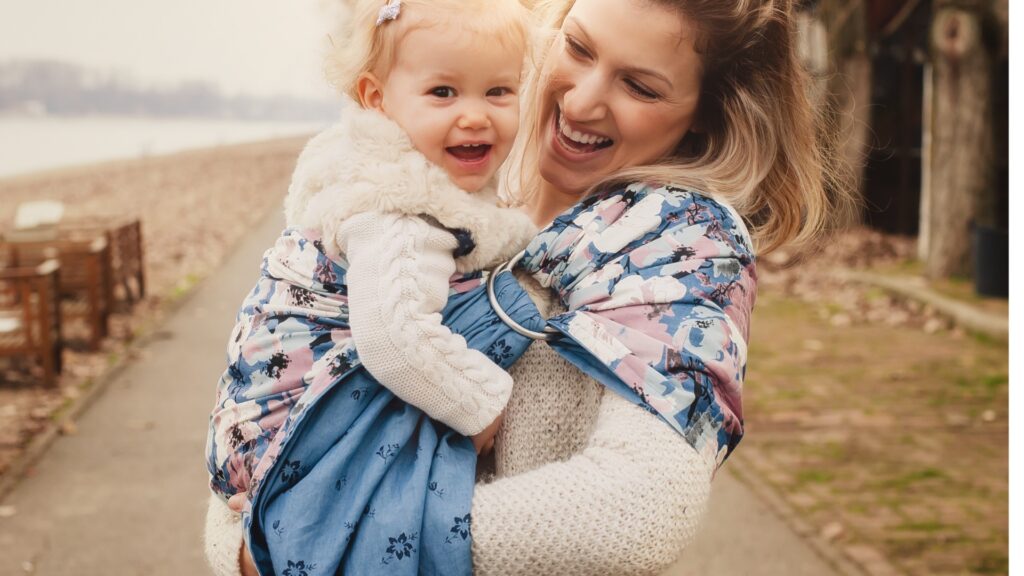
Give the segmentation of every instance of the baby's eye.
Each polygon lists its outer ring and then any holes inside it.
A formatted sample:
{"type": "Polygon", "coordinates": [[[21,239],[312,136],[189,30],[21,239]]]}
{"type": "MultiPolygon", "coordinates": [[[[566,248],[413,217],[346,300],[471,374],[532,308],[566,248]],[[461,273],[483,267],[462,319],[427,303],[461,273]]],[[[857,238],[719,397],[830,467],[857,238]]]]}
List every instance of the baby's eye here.
{"type": "Polygon", "coordinates": [[[456,93],[452,87],[446,86],[441,86],[433,88],[428,92],[432,95],[439,98],[451,98],[455,97],[456,93]]]}
{"type": "Polygon", "coordinates": [[[513,89],[506,87],[495,87],[487,90],[486,96],[491,97],[499,97],[508,95],[513,94],[513,89]]]}

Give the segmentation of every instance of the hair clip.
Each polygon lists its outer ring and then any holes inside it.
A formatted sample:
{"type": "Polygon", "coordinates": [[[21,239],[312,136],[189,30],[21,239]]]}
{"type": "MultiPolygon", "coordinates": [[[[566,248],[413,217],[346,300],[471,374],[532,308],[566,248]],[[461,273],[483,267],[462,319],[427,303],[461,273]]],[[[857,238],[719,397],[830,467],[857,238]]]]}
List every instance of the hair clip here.
{"type": "Polygon", "coordinates": [[[380,8],[375,26],[379,26],[384,22],[397,19],[400,12],[401,0],[388,0],[387,4],[380,8]]]}

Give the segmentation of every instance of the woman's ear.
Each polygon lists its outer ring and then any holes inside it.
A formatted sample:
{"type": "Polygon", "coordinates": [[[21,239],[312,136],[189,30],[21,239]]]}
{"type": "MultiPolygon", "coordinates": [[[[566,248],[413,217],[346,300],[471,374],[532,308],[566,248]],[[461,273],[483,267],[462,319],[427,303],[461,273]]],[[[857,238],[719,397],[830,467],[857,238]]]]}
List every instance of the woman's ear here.
{"type": "Polygon", "coordinates": [[[356,91],[359,98],[360,105],[365,109],[370,109],[383,112],[383,86],[379,79],[373,74],[369,72],[365,72],[360,74],[356,81],[356,91]]]}

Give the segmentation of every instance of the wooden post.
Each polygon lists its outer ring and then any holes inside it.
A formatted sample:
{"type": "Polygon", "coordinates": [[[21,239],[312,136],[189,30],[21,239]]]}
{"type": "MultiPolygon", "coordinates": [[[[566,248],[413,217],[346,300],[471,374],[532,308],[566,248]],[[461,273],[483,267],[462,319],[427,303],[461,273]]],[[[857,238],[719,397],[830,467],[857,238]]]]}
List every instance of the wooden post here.
{"type": "Polygon", "coordinates": [[[978,212],[979,202],[991,186],[993,141],[991,103],[991,60],[983,38],[981,10],[937,6],[931,30],[933,97],[930,120],[931,138],[928,181],[930,189],[922,206],[922,236],[925,240],[925,269],[929,277],[936,278],[967,274],[971,268],[971,226],[978,212]]]}
{"type": "Polygon", "coordinates": [[[929,218],[931,209],[932,141],[932,126],[934,118],[932,108],[934,87],[933,70],[930,63],[926,63],[924,67],[922,102],[922,151],[919,227],[917,246],[917,258],[922,262],[927,260],[930,243],[931,229],[929,225],[929,218]]]}

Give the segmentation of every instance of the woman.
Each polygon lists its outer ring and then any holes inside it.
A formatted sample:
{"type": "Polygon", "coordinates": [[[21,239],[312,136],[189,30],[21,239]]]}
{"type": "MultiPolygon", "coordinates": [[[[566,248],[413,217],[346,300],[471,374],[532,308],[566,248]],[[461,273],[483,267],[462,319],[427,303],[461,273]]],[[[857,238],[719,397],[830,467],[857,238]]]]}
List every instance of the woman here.
{"type": "MultiPolygon", "coordinates": [[[[659,197],[719,215],[696,227],[674,226],[672,231],[700,229],[692,245],[677,245],[673,265],[714,270],[732,278],[720,295],[715,283],[685,310],[699,323],[709,311],[717,313],[728,339],[712,329],[679,345],[684,357],[657,367],[673,373],[690,404],[666,406],[657,398],[629,401],[630,390],[616,389],[608,375],[625,364],[610,358],[607,371],[590,366],[588,376],[552,348],[537,342],[510,371],[516,383],[495,448],[496,480],[476,487],[472,509],[474,571],[479,574],[657,574],[670,565],[695,533],[704,510],[714,470],[743,433],[738,389],[745,360],[744,338],[755,294],[750,241],[763,253],[791,241],[807,243],[848,205],[828,198],[823,185],[833,175],[823,164],[795,47],[789,1],[768,0],[556,0],[537,7],[554,31],[533,91],[521,153],[523,206],[543,232],[528,251],[519,279],[544,313],[561,312],[565,295],[546,289],[568,279],[556,275],[594,263],[571,251],[546,260],[551,230],[587,229],[580,219],[606,198],[626,205],[635,197],[659,197]],[[685,348],[714,346],[735,368],[731,373],[708,357],[688,358],[685,348]],[[723,245],[737,248],[726,254],[715,248],[723,245]],[[676,187],[702,191],[702,197],[676,187]],[[749,234],[735,212],[751,226],[749,234]]],[[[236,520],[219,501],[212,501],[208,522],[208,555],[219,574],[237,573],[241,533],[236,520]]],[[[650,234],[628,238],[632,251],[665,248],[664,211],[650,234]]],[[[681,269],[675,277],[686,283],[697,275],[681,269]]],[[[655,304],[652,327],[663,318],[655,304]]],[[[600,276],[606,267],[598,264],[591,274],[600,276]]]]}

